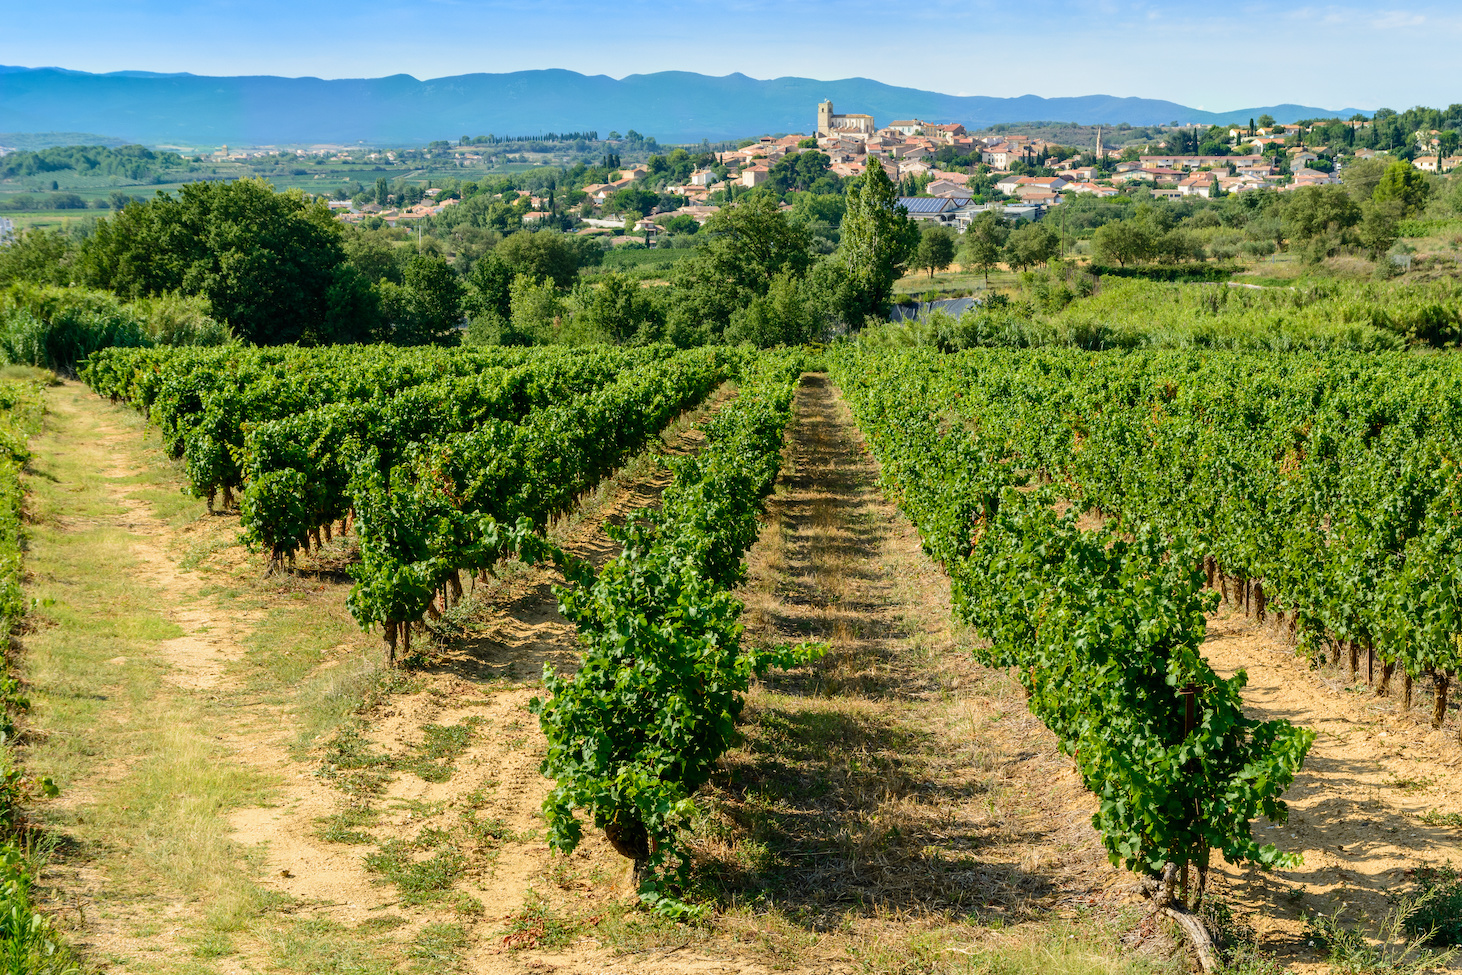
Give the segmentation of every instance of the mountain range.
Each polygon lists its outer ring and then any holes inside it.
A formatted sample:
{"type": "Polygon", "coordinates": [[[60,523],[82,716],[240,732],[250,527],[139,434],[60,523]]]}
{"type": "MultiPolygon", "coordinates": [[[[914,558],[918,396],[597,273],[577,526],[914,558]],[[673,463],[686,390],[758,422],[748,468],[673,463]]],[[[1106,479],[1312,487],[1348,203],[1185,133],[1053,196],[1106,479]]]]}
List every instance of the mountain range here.
{"type": "Polygon", "coordinates": [[[552,131],[638,131],[666,143],[737,138],[780,132],[812,132],[818,102],[830,98],[839,112],[871,113],[879,123],[915,117],[928,122],[959,122],[972,129],[1004,122],[1054,121],[1087,124],[1243,123],[1266,113],[1283,122],[1312,117],[1350,117],[1358,109],[1328,109],[1288,104],[1208,112],[1164,100],[1100,95],[1059,98],[960,96],[894,86],[863,78],[828,81],[792,77],[758,80],[739,74],[715,77],[688,72],[659,72],[616,79],[559,69],[461,75],[422,81],[408,75],[336,80],[266,76],[217,77],[128,71],[100,74],[63,69],[0,66],[0,133],[90,132],[147,144],[185,146],[318,144],[411,145],[468,135],[531,135],[552,131]]]}

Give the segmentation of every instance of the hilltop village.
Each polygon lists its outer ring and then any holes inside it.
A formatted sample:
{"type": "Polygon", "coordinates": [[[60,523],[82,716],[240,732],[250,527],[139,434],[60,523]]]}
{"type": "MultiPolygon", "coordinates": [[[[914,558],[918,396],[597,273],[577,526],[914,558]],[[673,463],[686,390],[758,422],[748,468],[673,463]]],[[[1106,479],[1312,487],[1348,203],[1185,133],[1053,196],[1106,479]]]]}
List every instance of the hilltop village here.
{"type": "MultiPolygon", "coordinates": [[[[1389,119],[1360,117],[1284,125],[1264,116],[1240,127],[1164,126],[1157,140],[1135,145],[1123,128],[1096,132],[1087,145],[1078,145],[1011,133],[971,133],[960,123],[933,123],[912,117],[880,124],[871,114],[840,114],[829,100],[817,105],[815,131],[750,139],[734,149],[697,153],[691,148],[661,149],[639,162],[615,165],[617,157],[607,155],[604,166],[571,168],[567,185],[517,191],[522,223],[550,225],[648,242],[690,220],[702,225],[723,203],[753,191],[827,190],[877,164],[900,189],[900,200],[912,218],[963,230],[981,213],[996,207],[1010,220],[1034,220],[1075,197],[1211,198],[1268,189],[1282,192],[1340,182],[1340,170],[1349,163],[1388,155],[1388,149],[1369,148],[1389,119]]],[[[332,204],[346,221],[388,224],[436,216],[455,203],[461,192],[449,185],[418,190],[414,201],[370,189],[332,204]]],[[[1445,173],[1460,164],[1454,133],[1420,131],[1406,155],[1420,172],[1445,173]]],[[[464,166],[481,162],[485,150],[466,140],[448,152],[464,166]]]]}

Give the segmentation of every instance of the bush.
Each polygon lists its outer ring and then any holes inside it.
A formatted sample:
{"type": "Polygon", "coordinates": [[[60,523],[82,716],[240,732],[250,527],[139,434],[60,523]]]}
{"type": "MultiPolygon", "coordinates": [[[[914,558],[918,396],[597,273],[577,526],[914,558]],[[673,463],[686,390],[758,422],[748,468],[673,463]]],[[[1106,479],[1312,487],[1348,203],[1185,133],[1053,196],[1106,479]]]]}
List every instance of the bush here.
{"type": "Polygon", "coordinates": [[[31,365],[69,373],[93,352],[109,347],[186,346],[217,346],[233,341],[229,329],[209,316],[207,302],[202,298],[167,295],[125,303],[109,292],[74,287],[16,284],[0,294],[0,359],[8,364],[31,365]]]}
{"type": "Polygon", "coordinates": [[[1417,887],[1415,894],[1416,910],[1406,917],[1406,930],[1415,935],[1427,935],[1429,943],[1441,945],[1462,945],[1462,876],[1451,865],[1438,868],[1423,868],[1416,871],[1417,887]]]}
{"type": "Polygon", "coordinates": [[[1221,265],[1146,265],[1114,266],[1094,263],[1087,268],[1092,274],[1105,277],[1136,278],[1160,282],[1207,282],[1226,281],[1234,274],[1241,272],[1243,268],[1221,265]]]}

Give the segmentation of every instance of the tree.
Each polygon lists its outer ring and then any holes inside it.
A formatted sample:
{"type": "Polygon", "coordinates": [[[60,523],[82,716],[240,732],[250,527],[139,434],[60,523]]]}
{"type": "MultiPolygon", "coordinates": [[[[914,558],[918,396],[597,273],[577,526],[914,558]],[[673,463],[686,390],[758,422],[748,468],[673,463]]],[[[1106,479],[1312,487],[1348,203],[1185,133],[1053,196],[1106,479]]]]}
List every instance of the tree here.
{"type": "Polygon", "coordinates": [[[1290,193],[1284,217],[1286,235],[1292,240],[1309,241],[1323,234],[1339,235],[1361,221],[1361,210],[1342,185],[1304,186],[1290,193]]]}
{"type": "Polygon", "coordinates": [[[671,330],[679,343],[717,338],[730,322],[733,311],[766,294],[772,280],[784,272],[800,278],[812,264],[807,231],[792,224],[771,195],[753,195],[723,207],[709,219],[697,236],[696,255],[679,262],[674,273],[671,330]]]}
{"type": "Polygon", "coordinates": [[[409,255],[390,235],[388,230],[372,231],[349,224],[341,226],[342,240],[346,259],[372,283],[387,279],[398,284],[402,283],[404,266],[409,255]]]}
{"type": "Polygon", "coordinates": [[[175,197],[160,194],[149,202],[131,205],[100,223],[83,244],[77,259],[78,274],[86,284],[113,290],[128,298],[176,292],[206,296],[215,316],[227,323],[240,338],[259,344],[366,340],[372,336],[370,315],[362,319],[360,330],[339,331],[349,322],[335,305],[359,309],[371,299],[360,291],[370,285],[346,261],[339,224],[324,203],[308,201],[300,191],[277,193],[261,179],[245,179],[230,183],[193,183],[184,185],[175,197]]]}
{"type": "Polygon", "coordinates": [[[659,202],[656,194],[636,183],[618,190],[606,203],[606,210],[638,220],[650,214],[659,202]]]}
{"type": "Polygon", "coordinates": [[[1269,129],[1276,125],[1275,119],[1270,115],[1266,113],[1261,115],[1256,122],[1260,128],[1269,129]]]}
{"type": "Polygon", "coordinates": [[[580,285],[573,296],[578,307],[574,319],[589,331],[596,331],[616,343],[647,344],[658,340],[663,329],[663,315],[650,294],[636,280],[617,272],[609,272],[601,276],[596,287],[580,285]]]}
{"type": "Polygon", "coordinates": [[[1388,165],[1385,159],[1376,158],[1365,160],[1356,160],[1344,167],[1341,173],[1342,183],[1356,203],[1364,203],[1372,200],[1377,186],[1386,172],[1388,165]]]}
{"type": "Polygon", "coordinates": [[[896,190],[880,163],[872,160],[862,175],[853,181],[847,192],[847,210],[841,226],[841,238],[838,253],[858,288],[864,313],[885,317],[894,282],[903,274],[918,246],[919,231],[897,200],[896,190]]]}
{"type": "Polygon", "coordinates": [[[924,223],[911,267],[928,271],[931,279],[936,271],[943,271],[953,262],[956,251],[956,235],[948,228],[933,222],[924,223]]]}
{"type": "Polygon", "coordinates": [[[733,313],[731,321],[725,333],[725,340],[733,343],[748,342],[762,348],[803,343],[812,339],[814,319],[809,314],[802,281],[790,271],[784,271],[772,280],[766,294],[757,296],[749,304],[733,313]]]}
{"type": "Polygon", "coordinates": [[[1137,262],[1150,257],[1153,249],[1153,236],[1142,220],[1126,219],[1106,224],[1096,230],[1092,238],[1094,258],[1100,263],[1115,261],[1122,266],[1130,261],[1137,262]]]}
{"type": "Polygon", "coordinates": [[[375,202],[379,205],[384,207],[387,203],[389,198],[389,181],[385,176],[381,176],[376,180],[375,187],[375,202]]]}
{"type": "Polygon", "coordinates": [[[456,344],[457,328],[462,318],[462,300],[465,290],[460,279],[443,258],[421,255],[410,259],[405,266],[402,286],[384,280],[379,286],[388,339],[397,345],[456,344]]]}
{"type": "Polygon", "coordinates": [[[1399,237],[1397,224],[1405,215],[1404,205],[1400,200],[1393,199],[1382,201],[1368,201],[1362,205],[1363,215],[1358,228],[1358,236],[1373,258],[1378,260],[1389,251],[1399,237]]]}
{"type": "Polygon", "coordinates": [[[22,231],[9,242],[0,244],[0,287],[21,281],[58,285],[68,284],[71,279],[71,265],[75,256],[75,246],[70,237],[58,231],[31,228],[22,231]]]}
{"type": "Polygon", "coordinates": [[[1010,231],[1009,224],[997,210],[986,210],[974,219],[965,233],[960,260],[965,268],[983,272],[985,279],[985,289],[989,290],[989,274],[1000,262],[1010,231]]]}
{"type": "Polygon", "coordinates": [[[547,229],[530,232],[522,231],[509,235],[495,249],[496,256],[517,274],[525,274],[537,281],[549,280],[557,287],[564,289],[571,287],[577,277],[579,265],[577,250],[569,245],[564,234],[560,231],[547,229]]]}
{"type": "Polygon", "coordinates": [[[1059,237],[1045,223],[1027,222],[1015,228],[1010,234],[1005,249],[1007,263],[1016,270],[1023,270],[1028,267],[1047,263],[1056,256],[1059,248],[1059,237]]]}
{"type": "Polygon", "coordinates": [[[1398,200],[1402,203],[1406,216],[1413,216],[1425,206],[1430,187],[1424,174],[1404,160],[1397,160],[1388,167],[1375,188],[1373,198],[1377,203],[1389,200],[1398,200]]]}
{"type": "Polygon", "coordinates": [[[534,341],[543,342],[552,339],[552,329],[560,322],[562,311],[562,301],[556,289],[546,280],[536,281],[528,275],[519,273],[512,283],[510,300],[511,308],[510,322],[513,333],[531,337],[534,341]]]}
{"type": "Polygon", "coordinates": [[[464,306],[470,316],[475,318],[491,311],[504,321],[511,315],[510,294],[512,282],[515,276],[513,268],[499,257],[496,252],[490,252],[474,264],[466,282],[467,288],[464,300],[464,306]]]}

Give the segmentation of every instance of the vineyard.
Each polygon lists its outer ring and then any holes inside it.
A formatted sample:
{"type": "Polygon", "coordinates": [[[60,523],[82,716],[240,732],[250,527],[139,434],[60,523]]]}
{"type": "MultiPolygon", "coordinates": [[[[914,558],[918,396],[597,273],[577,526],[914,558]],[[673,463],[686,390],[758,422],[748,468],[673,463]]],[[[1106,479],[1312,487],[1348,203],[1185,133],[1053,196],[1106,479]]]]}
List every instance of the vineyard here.
{"type": "MultiPolygon", "coordinates": [[[[942,573],[948,600],[912,627],[953,627],[969,664],[928,664],[945,697],[917,695],[932,729],[960,680],[987,689],[1006,679],[1043,731],[1021,731],[1022,748],[1058,749],[1088,796],[1034,783],[1079,812],[1072,856],[1124,867],[1151,908],[1166,909],[1214,960],[1195,917],[1211,894],[1213,870],[1247,863],[1284,876],[1306,860],[1277,834],[1322,734],[1246,700],[1247,676],[1209,663],[1210,625],[1225,604],[1293,655],[1370,680],[1375,698],[1427,705],[1425,724],[1450,733],[1458,649],[1459,374],[1444,355],[1288,353],[877,350],[848,344],[821,352],[708,349],[113,349],[94,354],[79,372],[90,391],[66,408],[107,430],[135,416],[194,500],[188,557],[171,591],[221,608],[179,639],[236,647],[184,696],[204,724],[221,721],[212,702],[247,690],[265,723],[298,728],[296,742],[264,748],[280,771],[320,763],[253,816],[277,824],[310,809],[309,837],[273,880],[300,903],[339,900],[329,885],[294,888],[297,871],[365,873],[372,910],[454,911],[453,930],[487,932],[508,952],[557,946],[554,924],[623,941],[639,922],[713,943],[733,917],[828,918],[827,892],[805,891],[801,915],[740,892],[795,890],[802,857],[844,856],[877,874],[895,855],[930,878],[918,900],[936,910],[1014,910],[1012,891],[973,897],[956,882],[971,847],[952,826],[996,805],[970,785],[936,827],[915,817],[871,846],[837,837],[799,848],[808,802],[833,824],[871,800],[837,792],[863,779],[868,735],[844,731],[803,761],[849,763],[830,783],[754,765],[790,701],[767,688],[817,687],[806,699],[874,700],[894,693],[888,677],[845,678],[867,638],[856,626],[770,624],[758,591],[783,599],[784,581],[764,581],[768,547],[784,546],[787,559],[835,558],[810,576],[813,593],[849,567],[818,536],[828,515],[786,521],[788,484],[819,485],[789,463],[807,432],[807,373],[825,371],[851,415],[844,422],[872,459],[840,440],[822,464],[868,464],[942,573]],[[634,911],[587,900],[581,920],[557,918],[531,877],[562,889],[635,891],[634,911]],[[500,905],[489,892],[506,850],[536,850],[525,893],[500,905]],[[468,760],[502,766],[474,791],[452,784],[468,760]]],[[[890,791],[926,745],[875,760],[890,791]]],[[[965,777],[962,743],[920,757],[965,777]]],[[[861,910],[904,909],[885,892],[860,889],[861,910]]],[[[376,970],[278,960],[278,944],[264,952],[276,969],[376,970]]],[[[843,837],[895,815],[881,799],[843,837]]],[[[934,793],[912,788],[898,802],[913,809],[934,793]]],[[[416,938],[449,924],[405,921],[416,938]]],[[[121,433],[91,438],[113,451],[121,433]]]]}

